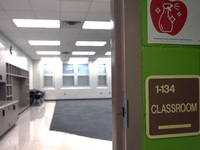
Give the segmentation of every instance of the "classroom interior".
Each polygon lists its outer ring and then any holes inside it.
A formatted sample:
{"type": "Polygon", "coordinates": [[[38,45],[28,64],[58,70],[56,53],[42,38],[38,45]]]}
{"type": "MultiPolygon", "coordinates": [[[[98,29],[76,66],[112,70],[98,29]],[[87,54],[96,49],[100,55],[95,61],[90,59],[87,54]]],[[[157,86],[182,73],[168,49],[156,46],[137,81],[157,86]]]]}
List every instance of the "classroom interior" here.
{"type": "Polygon", "coordinates": [[[88,0],[82,1],[62,0],[58,1],[48,0],[28,0],[13,1],[9,0],[7,1],[0,1],[0,99],[0,109],[2,113],[0,119],[3,126],[0,126],[0,149],[18,149],[22,150],[41,149],[64,149],[75,150],[84,149],[91,150],[95,148],[95,150],[102,149],[107,150],[112,150],[112,141],[108,141],[83,137],[75,135],[49,132],[49,128],[57,100],[99,100],[112,98],[111,50],[111,43],[110,43],[112,23],[110,20],[110,0],[88,0]],[[31,106],[30,90],[36,89],[44,92],[44,102],[35,107],[31,106]],[[109,25],[104,29],[93,25],[94,28],[84,28],[84,24],[89,23],[96,23],[104,23],[100,26],[109,25]],[[37,25],[46,21],[57,21],[57,27],[48,26],[55,23],[47,22],[47,27],[37,25]],[[34,26],[26,26],[25,22],[20,26],[17,21],[28,21],[34,26]],[[84,41],[102,45],[77,45],[84,41]],[[40,44],[30,43],[35,41],[44,42],[50,41],[50,43],[38,43],[40,44]],[[41,21],[40,23],[31,21],[41,21]]]}

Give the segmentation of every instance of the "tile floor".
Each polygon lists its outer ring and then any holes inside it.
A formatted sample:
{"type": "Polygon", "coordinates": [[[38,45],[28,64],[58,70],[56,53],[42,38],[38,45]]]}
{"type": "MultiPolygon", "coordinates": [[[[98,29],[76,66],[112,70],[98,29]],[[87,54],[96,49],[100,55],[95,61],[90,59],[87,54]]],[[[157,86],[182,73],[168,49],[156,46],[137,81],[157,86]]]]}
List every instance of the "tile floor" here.
{"type": "Polygon", "coordinates": [[[20,115],[18,121],[14,127],[6,134],[2,137],[0,139],[0,150],[112,150],[112,142],[84,137],[79,136],[60,132],[50,131],[49,128],[53,114],[55,105],[55,102],[45,102],[42,106],[38,107],[31,107],[20,115]]]}

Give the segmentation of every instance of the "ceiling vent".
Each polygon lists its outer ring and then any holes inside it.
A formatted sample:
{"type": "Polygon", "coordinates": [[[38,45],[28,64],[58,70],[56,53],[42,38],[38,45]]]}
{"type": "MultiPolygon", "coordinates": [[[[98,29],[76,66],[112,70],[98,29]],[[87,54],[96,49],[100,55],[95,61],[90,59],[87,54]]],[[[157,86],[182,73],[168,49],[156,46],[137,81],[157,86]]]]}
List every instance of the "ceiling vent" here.
{"type": "Polygon", "coordinates": [[[71,54],[71,52],[61,52],[61,54],[66,55],[71,54]]]}
{"type": "Polygon", "coordinates": [[[62,21],[62,28],[81,28],[81,24],[82,25],[81,21],[62,21]]]}
{"type": "Polygon", "coordinates": [[[61,57],[65,57],[71,54],[73,52],[61,52],[61,57]]]}

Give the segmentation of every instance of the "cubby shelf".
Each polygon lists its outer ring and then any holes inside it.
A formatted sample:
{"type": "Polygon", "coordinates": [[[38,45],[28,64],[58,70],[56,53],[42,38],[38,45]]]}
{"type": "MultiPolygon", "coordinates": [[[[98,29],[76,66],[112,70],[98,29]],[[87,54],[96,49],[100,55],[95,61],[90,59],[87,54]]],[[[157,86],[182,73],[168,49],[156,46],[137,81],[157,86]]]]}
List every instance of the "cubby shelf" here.
{"type": "Polygon", "coordinates": [[[19,108],[19,114],[21,110],[22,112],[23,110],[23,109],[30,105],[29,90],[29,72],[25,70],[8,63],[6,63],[6,100],[19,100],[19,104],[18,102],[19,108]]]}

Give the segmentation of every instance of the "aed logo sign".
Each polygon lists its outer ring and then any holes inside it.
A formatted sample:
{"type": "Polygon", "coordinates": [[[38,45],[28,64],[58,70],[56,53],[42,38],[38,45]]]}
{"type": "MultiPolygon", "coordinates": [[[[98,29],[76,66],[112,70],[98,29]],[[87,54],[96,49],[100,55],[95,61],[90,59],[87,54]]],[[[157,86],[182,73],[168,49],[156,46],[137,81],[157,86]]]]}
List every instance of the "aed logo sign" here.
{"type": "Polygon", "coordinates": [[[199,99],[199,87],[200,83],[199,76],[151,76],[146,79],[146,132],[148,137],[152,139],[158,138],[162,138],[177,137],[185,136],[200,135],[200,118],[199,120],[200,115],[199,106],[200,106],[199,99]]]}

